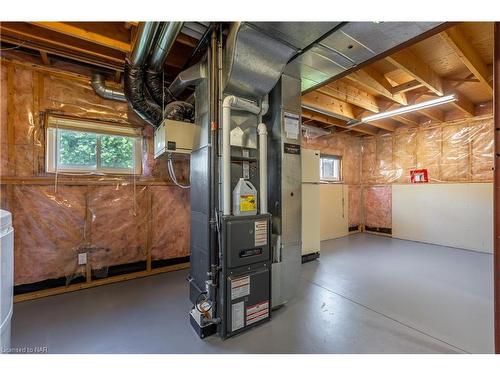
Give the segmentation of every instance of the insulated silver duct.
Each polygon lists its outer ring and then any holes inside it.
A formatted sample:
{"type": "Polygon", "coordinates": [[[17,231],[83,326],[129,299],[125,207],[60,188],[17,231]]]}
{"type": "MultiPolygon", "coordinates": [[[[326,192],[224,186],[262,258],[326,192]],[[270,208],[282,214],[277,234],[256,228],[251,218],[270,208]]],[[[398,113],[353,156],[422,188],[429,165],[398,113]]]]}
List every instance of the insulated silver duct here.
{"type": "Polygon", "coordinates": [[[145,85],[144,78],[144,64],[149,53],[159,26],[158,22],[140,22],[138,28],[137,36],[133,44],[132,50],[125,63],[124,82],[124,91],[129,104],[136,113],[145,121],[155,127],[159,125],[163,117],[161,108],[148,92],[145,85]]]}
{"type": "Polygon", "coordinates": [[[179,34],[183,26],[183,22],[166,22],[168,23],[163,23],[161,27],[149,61],[149,69],[158,72],[162,70],[165,63],[166,58],[168,54],[179,34]]]}
{"type": "Polygon", "coordinates": [[[105,81],[103,75],[98,73],[92,75],[91,85],[97,95],[103,98],[113,100],[119,101],[126,102],[127,100],[123,91],[109,88],[105,86],[105,81]]]}
{"type": "Polygon", "coordinates": [[[166,59],[178,36],[183,26],[183,22],[162,22],[158,31],[145,72],[145,82],[149,92],[159,106],[163,107],[168,103],[176,99],[171,95],[164,83],[164,67],[166,59]]]}
{"type": "Polygon", "coordinates": [[[136,67],[144,65],[145,62],[153,43],[155,36],[160,25],[160,22],[139,22],[136,37],[133,43],[132,49],[128,58],[129,62],[132,67],[136,67]]]}

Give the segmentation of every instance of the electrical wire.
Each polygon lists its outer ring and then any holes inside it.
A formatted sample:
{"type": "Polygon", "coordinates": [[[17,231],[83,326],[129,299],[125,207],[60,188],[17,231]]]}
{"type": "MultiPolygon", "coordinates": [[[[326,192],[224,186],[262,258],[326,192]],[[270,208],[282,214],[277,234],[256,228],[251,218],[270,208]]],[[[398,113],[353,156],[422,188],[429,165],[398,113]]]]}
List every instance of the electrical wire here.
{"type": "Polygon", "coordinates": [[[4,48],[0,48],[0,51],[5,51],[12,50],[20,48],[25,44],[26,44],[27,41],[23,41],[22,43],[16,46],[12,47],[4,48]]]}
{"type": "Polygon", "coordinates": [[[168,152],[167,168],[169,175],[173,183],[177,186],[183,189],[189,189],[192,187],[189,185],[183,185],[178,182],[176,177],[175,172],[173,165],[172,158],[172,154],[168,152]]]}

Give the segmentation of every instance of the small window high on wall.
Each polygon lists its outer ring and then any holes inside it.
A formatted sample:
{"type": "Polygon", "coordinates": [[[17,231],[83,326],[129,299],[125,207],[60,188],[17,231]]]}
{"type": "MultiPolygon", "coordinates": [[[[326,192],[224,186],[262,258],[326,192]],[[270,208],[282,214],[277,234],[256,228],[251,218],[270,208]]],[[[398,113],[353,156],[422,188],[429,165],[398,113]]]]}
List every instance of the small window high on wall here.
{"type": "Polygon", "coordinates": [[[321,155],[320,160],[320,179],[323,181],[339,182],[342,181],[341,166],[341,157],[333,155],[321,155]]]}
{"type": "Polygon", "coordinates": [[[55,116],[48,116],[46,130],[46,172],[55,172],[113,174],[140,174],[142,169],[141,163],[142,157],[142,139],[140,129],[135,128],[124,125],[119,125],[96,121],[55,116]]]}

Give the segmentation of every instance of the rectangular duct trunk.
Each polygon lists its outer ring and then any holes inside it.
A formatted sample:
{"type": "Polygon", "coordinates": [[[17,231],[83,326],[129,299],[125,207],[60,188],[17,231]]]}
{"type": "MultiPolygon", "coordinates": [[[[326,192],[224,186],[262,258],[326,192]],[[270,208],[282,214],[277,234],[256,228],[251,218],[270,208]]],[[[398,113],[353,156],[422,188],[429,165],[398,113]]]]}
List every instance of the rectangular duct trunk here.
{"type": "Polygon", "coordinates": [[[268,205],[269,211],[272,215],[272,242],[273,246],[272,281],[272,307],[280,306],[292,298],[297,289],[300,278],[301,264],[301,157],[300,153],[301,95],[300,79],[287,75],[282,75],[269,97],[270,110],[264,121],[268,127],[268,205]]]}

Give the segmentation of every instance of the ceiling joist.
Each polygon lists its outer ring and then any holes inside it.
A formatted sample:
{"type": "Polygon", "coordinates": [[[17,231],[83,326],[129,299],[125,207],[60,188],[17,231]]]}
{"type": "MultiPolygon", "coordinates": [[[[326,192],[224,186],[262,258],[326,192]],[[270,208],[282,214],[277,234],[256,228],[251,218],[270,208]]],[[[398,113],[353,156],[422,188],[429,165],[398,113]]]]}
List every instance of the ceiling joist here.
{"type": "Polygon", "coordinates": [[[32,24],[63,34],[94,43],[102,45],[102,46],[128,53],[131,47],[130,42],[127,42],[98,33],[67,23],[61,22],[31,22],[32,24]]]}
{"type": "Polygon", "coordinates": [[[366,67],[350,74],[346,78],[360,85],[366,89],[402,105],[407,105],[408,103],[404,93],[399,93],[393,94],[392,92],[393,86],[387,81],[385,77],[372,67],[366,67]]]}
{"type": "Polygon", "coordinates": [[[412,77],[437,95],[442,96],[444,92],[443,89],[443,84],[441,78],[432,70],[430,66],[426,64],[413,53],[407,49],[396,53],[386,58],[390,63],[412,76],[412,77]]]}
{"type": "Polygon", "coordinates": [[[341,128],[358,132],[363,134],[370,135],[377,135],[377,131],[365,125],[359,125],[354,127],[350,127],[344,122],[335,118],[319,113],[310,110],[304,109],[302,112],[302,117],[322,123],[326,125],[325,129],[336,126],[341,128]]]}
{"type": "Polygon", "coordinates": [[[489,80],[491,74],[489,70],[479,54],[458,28],[459,27],[454,27],[439,34],[445,42],[453,49],[462,62],[466,65],[469,70],[492,95],[493,93],[493,88],[489,80]]]}

